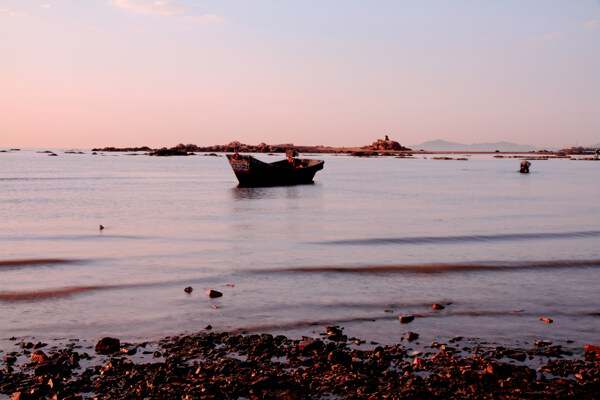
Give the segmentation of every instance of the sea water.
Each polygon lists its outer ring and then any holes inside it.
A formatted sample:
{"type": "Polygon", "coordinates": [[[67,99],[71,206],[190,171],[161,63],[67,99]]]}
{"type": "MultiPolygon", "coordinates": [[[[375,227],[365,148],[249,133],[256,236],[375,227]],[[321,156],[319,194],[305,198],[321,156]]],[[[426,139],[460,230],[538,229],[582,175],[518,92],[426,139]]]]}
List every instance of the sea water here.
{"type": "MultiPolygon", "coordinates": [[[[423,342],[463,336],[493,343],[525,345],[540,339],[562,344],[568,338],[576,350],[599,339],[600,316],[600,162],[564,159],[532,160],[531,174],[518,174],[520,159],[468,154],[468,160],[436,160],[430,155],[407,158],[358,158],[342,155],[307,155],[325,160],[325,169],[317,173],[314,184],[284,187],[240,188],[224,156],[156,157],[123,153],[75,154],[56,149],[57,158],[30,148],[0,153],[0,350],[15,347],[9,339],[51,341],[72,337],[93,342],[106,335],[129,341],[157,340],[164,336],[205,331],[209,325],[216,331],[284,333],[291,336],[318,335],[326,325],[341,325],[347,334],[382,343],[396,343],[409,330],[419,333],[423,342]],[[399,324],[399,315],[417,315],[412,324],[399,324]],[[211,298],[204,292],[211,289],[224,293],[221,298],[211,298]],[[431,310],[433,303],[445,304],[445,310],[431,310]]],[[[256,155],[267,162],[279,160],[282,156],[256,155]]]]}

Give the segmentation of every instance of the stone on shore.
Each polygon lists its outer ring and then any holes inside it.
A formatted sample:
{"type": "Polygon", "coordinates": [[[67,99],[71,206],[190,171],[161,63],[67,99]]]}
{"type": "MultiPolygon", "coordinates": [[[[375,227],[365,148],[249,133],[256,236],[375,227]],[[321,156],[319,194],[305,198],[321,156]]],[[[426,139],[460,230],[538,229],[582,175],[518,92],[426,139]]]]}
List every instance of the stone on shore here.
{"type": "Polygon", "coordinates": [[[30,359],[32,363],[41,363],[47,361],[48,359],[47,355],[42,351],[41,350],[37,350],[31,354],[30,359]]]}
{"type": "Polygon", "coordinates": [[[95,348],[95,352],[99,354],[113,354],[120,351],[120,340],[115,338],[105,337],[96,343],[95,348]]]}
{"type": "Polygon", "coordinates": [[[191,293],[193,290],[194,289],[190,286],[189,286],[185,288],[184,291],[185,292],[187,293],[191,293]]]}

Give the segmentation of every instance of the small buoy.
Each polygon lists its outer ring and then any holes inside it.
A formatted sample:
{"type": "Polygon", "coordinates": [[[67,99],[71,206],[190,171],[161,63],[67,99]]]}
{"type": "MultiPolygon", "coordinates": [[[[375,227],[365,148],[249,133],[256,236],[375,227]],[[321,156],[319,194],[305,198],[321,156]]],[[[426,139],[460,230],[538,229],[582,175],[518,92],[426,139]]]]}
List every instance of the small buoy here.
{"type": "Polygon", "coordinates": [[[104,226],[100,224],[99,226],[99,230],[103,230],[104,228],[104,226]]]}
{"type": "Polygon", "coordinates": [[[437,304],[433,304],[431,308],[435,310],[441,310],[446,308],[443,305],[439,304],[435,303],[437,304]]]}

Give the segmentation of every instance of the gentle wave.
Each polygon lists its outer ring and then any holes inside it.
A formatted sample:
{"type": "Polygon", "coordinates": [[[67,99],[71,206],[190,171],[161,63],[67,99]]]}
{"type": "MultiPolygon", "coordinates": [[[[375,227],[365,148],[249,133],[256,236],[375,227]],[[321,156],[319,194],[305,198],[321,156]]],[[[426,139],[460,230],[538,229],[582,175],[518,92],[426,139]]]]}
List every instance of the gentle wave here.
{"type": "Polygon", "coordinates": [[[0,260],[0,268],[5,267],[27,266],[36,265],[61,264],[73,263],[76,260],[62,259],[53,259],[47,258],[49,259],[28,259],[6,260],[0,260]]]}
{"type": "Polygon", "coordinates": [[[394,272],[425,273],[435,273],[468,271],[489,270],[509,270],[528,269],[559,268],[594,267],[600,267],[600,259],[594,260],[554,261],[515,262],[511,263],[503,262],[485,264],[481,263],[473,264],[434,264],[412,265],[390,265],[368,266],[319,266],[297,267],[284,268],[272,270],[255,270],[254,272],[264,273],[285,272],[328,272],[351,273],[390,273],[394,272]]]}
{"type": "Polygon", "coordinates": [[[551,239],[564,239],[575,238],[600,237],[600,231],[581,231],[579,232],[532,233],[495,234],[493,235],[469,235],[447,236],[433,236],[411,237],[389,238],[378,238],[356,239],[337,240],[318,242],[312,244],[339,245],[386,245],[425,244],[438,244],[462,242],[464,243],[473,242],[513,241],[522,240],[551,239]]]}
{"type": "Polygon", "coordinates": [[[73,294],[84,292],[93,291],[111,288],[111,286],[73,286],[75,287],[70,287],[48,290],[42,290],[18,292],[8,292],[0,293],[0,301],[30,301],[58,297],[67,296],[73,294]]]}
{"type": "Polygon", "coordinates": [[[173,285],[189,285],[201,281],[206,281],[206,277],[200,278],[184,279],[165,281],[143,282],[118,284],[96,285],[62,287],[53,289],[43,289],[15,292],[0,292],[0,301],[35,301],[49,298],[62,297],[93,291],[106,290],[115,290],[141,288],[157,287],[173,285]]]}
{"type": "Polygon", "coordinates": [[[0,236],[0,241],[50,241],[73,240],[79,241],[82,240],[115,240],[128,239],[137,240],[156,239],[156,237],[137,235],[119,235],[109,234],[99,231],[96,233],[92,233],[85,235],[55,235],[33,236],[0,236]]]}

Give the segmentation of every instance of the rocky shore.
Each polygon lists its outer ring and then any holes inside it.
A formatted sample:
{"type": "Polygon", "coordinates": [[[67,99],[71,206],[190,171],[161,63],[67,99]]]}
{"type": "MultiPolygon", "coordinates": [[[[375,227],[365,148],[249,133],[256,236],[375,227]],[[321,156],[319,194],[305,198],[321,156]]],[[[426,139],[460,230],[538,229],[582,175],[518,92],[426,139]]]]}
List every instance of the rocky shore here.
{"type": "Polygon", "coordinates": [[[600,394],[600,348],[587,345],[585,356],[577,356],[557,345],[542,341],[536,342],[531,349],[509,349],[502,347],[487,347],[459,337],[444,343],[432,343],[415,351],[413,345],[415,336],[404,338],[396,344],[383,346],[355,338],[348,338],[340,327],[330,326],[317,338],[304,337],[295,340],[282,336],[223,333],[204,333],[166,338],[157,343],[123,344],[118,339],[104,338],[93,348],[82,345],[75,339],[62,348],[14,340],[16,349],[3,357],[3,368],[0,372],[0,392],[14,399],[119,399],[123,398],[190,399],[308,399],[331,398],[365,399],[438,398],[461,399],[513,399],[528,398],[551,399],[596,399],[600,394]]]}

